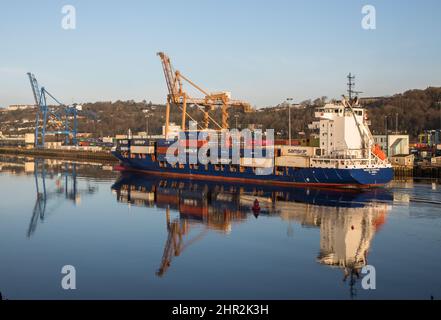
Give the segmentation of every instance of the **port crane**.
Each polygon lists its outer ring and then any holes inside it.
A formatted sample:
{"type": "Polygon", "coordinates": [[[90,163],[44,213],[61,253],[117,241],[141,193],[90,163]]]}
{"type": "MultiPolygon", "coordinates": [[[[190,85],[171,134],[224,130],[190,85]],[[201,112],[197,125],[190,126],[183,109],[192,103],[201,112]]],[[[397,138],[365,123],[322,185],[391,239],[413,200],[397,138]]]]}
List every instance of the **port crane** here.
{"type": "Polygon", "coordinates": [[[181,73],[180,71],[174,69],[168,56],[163,52],[159,52],[156,54],[160,57],[166,81],[168,91],[166,107],[166,114],[165,135],[168,136],[170,115],[170,105],[173,104],[179,106],[182,111],[182,119],[181,124],[182,130],[186,130],[186,117],[189,116],[187,112],[187,105],[192,104],[203,108],[204,116],[204,129],[208,129],[210,119],[220,130],[224,129],[228,129],[228,109],[232,106],[241,107],[245,112],[249,112],[253,109],[249,103],[244,101],[231,99],[231,94],[228,92],[216,92],[210,93],[203,89],[181,73]],[[184,81],[199,92],[203,94],[204,98],[196,98],[190,97],[184,89],[183,84],[184,81]],[[216,106],[221,107],[222,113],[222,122],[220,126],[209,114],[209,110],[214,110],[216,106]]]}
{"type": "Polygon", "coordinates": [[[36,78],[33,73],[27,73],[31,86],[35,103],[38,109],[37,110],[35,124],[35,148],[44,148],[46,134],[58,134],[65,135],[65,143],[68,145],[72,136],[72,144],[77,146],[77,121],[78,109],[76,105],[71,106],[67,106],[58,101],[55,97],[46,90],[45,87],[40,87],[36,78]],[[48,98],[50,98],[58,104],[60,108],[57,109],[48,107],[47,102],[48,98]],[[56,128],[55,131],[48,131],[47,129],[51,124],[56,128]],[[73,119],[73,125],[68,124],[70,119],[73,119]],[[40,121],[42,121],[41,130],[40,129],[40,121]]]}

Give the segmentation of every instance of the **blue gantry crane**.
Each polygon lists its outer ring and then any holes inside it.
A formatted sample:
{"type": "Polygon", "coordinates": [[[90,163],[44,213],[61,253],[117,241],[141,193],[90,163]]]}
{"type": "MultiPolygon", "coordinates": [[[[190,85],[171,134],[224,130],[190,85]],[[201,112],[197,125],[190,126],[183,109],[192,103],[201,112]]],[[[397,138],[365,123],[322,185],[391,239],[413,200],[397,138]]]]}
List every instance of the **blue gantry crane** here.
{"type": "Polygon", "coordinates": [[[58,134],[65,135],[65,144],[68,145],[70,144],[77,145],[77,120],[78,110],[76,105],[68,106],[60,102],[43,87],[40,88],[36,77],[31,73],[27,73],[30,81],[37,110],[35,124],[35,148],[44,148],[46,134],[58,134]],[[50,108],[47,104],[47,98],[49,97],[59,105],[59,108],[50,108]],[[50,122],[57,128],[53,131],[47,131],[50,122]],[[74,123],[70,125],[70,120],[74,123]],[[40,121],[42,122],[40,130],[40,121]]]}

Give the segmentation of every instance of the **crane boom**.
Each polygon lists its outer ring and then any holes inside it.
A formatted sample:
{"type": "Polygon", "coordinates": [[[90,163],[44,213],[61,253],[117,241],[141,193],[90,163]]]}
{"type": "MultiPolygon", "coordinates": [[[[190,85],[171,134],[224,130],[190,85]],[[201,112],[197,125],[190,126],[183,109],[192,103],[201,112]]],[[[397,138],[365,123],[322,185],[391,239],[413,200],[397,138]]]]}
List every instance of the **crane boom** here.
{"type": "Polygon", "coordinates": [[[35,74],[29,73],[27,73],[31,86],[33,93],[34,99],[36,106],[39,106],[40,104],[40,91],[39,86],[37,80],[34,75],[35,74]]]}
{"type": "Polygon", "coordinates": [[[229,93],[225,92],[210,93],[203,89],[187,77],[183,75],[178,71],[174,71],[169,57],[163,52],[158,52],[157,54],[161,59],[163,70],[166,80],[168,90],[166,114],[166,123],[165,127],[166,137],[168,133],[169,121],[170,103],[178,105],[182,105],[182,129],[185,130],[187,113],[186,108],[188,103],[204,107],[204,124],[206,129],[208,128],[210,120],[221,129],[228,129],[228,109],[232,106],[241,107],[246,112],[250,112],[252,109],[250,104],[244,101],[231,99],[229,93]],[[192,98],[183,90],[182,81],[183,80],[205,96],[202,98],[192,98]],[[209,111],[214,109],[214,106],[221,106],[222,110],[222,124],[220,127],[213,118],[209,116],[209,111]]]}
{"type": "Polygon", "coordinates": [[[173,68],[170,62],[170,58],[163,52],[159,52],[156,54],[160,57],[162,64],[164,75],[166,79],[167,86],[169,94],[175,98],[177,95],[179,91],[177,84],[175,73],[174,74],[173,68]]]}

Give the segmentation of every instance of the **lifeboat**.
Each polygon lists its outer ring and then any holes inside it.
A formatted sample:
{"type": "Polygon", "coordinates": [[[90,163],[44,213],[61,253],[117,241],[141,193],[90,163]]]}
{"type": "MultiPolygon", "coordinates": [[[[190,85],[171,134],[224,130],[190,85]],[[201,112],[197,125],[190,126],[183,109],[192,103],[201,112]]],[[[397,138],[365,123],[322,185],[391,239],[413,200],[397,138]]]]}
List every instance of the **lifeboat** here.
{"type": "Polygon", "coordinates": [[[385,153],[383,151],[380,146],[376,144],[377,145],[374,145],[372,149],[372,153],[378,157],[379,159],[383,161],[387,159],[387,157],[385,153]]]}

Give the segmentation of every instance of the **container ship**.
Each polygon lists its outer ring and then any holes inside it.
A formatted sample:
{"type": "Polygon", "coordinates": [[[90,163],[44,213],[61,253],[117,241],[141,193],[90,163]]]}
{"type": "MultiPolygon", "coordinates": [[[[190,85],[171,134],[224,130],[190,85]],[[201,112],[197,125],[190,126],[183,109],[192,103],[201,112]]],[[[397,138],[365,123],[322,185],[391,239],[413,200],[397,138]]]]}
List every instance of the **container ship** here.
{"type": "Polygon", "coordinates": [[[243,141],[219,146],[218,158],[202,162],[198,160],[192,163],[188,161],[190,154],[198,152],[207,145],[199,141],[191,144],[191,130],[183,130],[172,137],[166,121],[164,138],[150,139],[120,139],[112,150],[112,154],[119,159],[123,170],[140,171],[150,174],[192,179],[292,186],[344,187],[361,188],[383,186],[393,179],[393,170],[384,153],[374,142],[369,126],[366,110],[359,105],[358,98],[345,100],[344,96],[341,101],[326,104],[315,110],[315,121],[308,125],[318,138],[315,146],[278,145],[275,141],[265,140],[259,146],[255,143],[248,144],[243,141]],[[177,144],[184,147],[178,150],[183,153],[176,163],[168,161],[167,150],[177,144]],[[230,155],[238,149],[240,157],[240,162],[233,162],[230,155]],[[257,148],[263,149],[263,152],[256,152],[257,148]],[[262,169],[266,174],[261,174],[262,169]]]}

